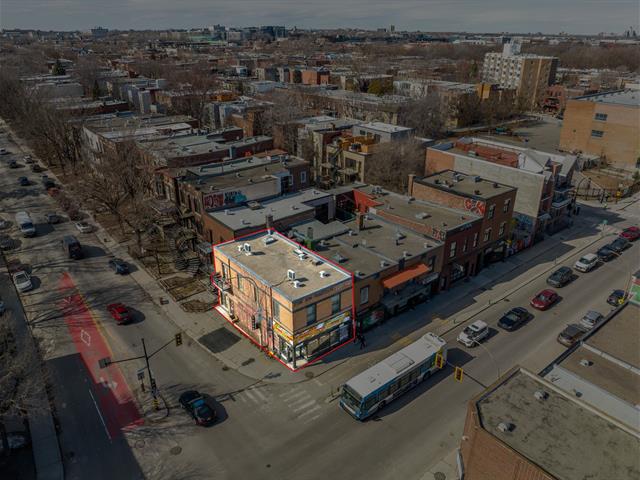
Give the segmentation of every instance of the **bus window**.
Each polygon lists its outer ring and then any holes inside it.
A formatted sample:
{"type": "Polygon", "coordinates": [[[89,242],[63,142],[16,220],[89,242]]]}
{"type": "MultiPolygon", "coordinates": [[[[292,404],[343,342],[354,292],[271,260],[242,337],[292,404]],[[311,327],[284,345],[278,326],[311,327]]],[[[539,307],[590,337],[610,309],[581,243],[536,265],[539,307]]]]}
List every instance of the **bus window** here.
{"type": "Polygon", "coordinates": [[[374,394],[367,398],[364,403],[364,410],[367,411],[371,408],[377,403],[377,395],[374,394]]]}

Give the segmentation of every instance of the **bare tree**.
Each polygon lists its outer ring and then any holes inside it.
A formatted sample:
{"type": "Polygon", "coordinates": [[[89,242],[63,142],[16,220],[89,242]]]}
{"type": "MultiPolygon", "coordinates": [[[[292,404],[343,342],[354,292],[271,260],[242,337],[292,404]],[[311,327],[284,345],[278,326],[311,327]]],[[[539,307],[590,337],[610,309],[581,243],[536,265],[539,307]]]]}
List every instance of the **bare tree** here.
{"type": "Polygon", "coordinates": [[[431,138],[437,138],[442,136],[446,129],[446,124],[449,113],[449,107],[437,93],[427,94],[424,98],[408,102],[401,107],[401,112],[400,116],[402,124],[415,129],[417,135],[425,136],[431,138]]]}
{"type": "Polygon", "coordinates": [[[366,167],[365,177],[365,181],[370,184],[378,185],[390,190],[400,193],[406,192],[409,173],[422,175],[424,172],[424,149],[419,142],[414,139],[407,140],[383,143],[377,145],[373,156],[366,167]]]}

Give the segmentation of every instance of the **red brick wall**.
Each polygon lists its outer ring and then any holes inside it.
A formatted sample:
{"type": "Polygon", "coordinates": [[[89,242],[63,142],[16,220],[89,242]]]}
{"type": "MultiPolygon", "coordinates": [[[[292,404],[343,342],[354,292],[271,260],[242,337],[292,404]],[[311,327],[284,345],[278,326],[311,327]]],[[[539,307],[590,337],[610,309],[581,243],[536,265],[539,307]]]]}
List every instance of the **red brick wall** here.
{"type": "Polygon", "coordinates": [[[445,170],[454,170],[454,165],[455,161],[454,156],[444,151],[436,150],[428,147],[426,154],[425,167],[425,176],[426,176],[445,170]]]}

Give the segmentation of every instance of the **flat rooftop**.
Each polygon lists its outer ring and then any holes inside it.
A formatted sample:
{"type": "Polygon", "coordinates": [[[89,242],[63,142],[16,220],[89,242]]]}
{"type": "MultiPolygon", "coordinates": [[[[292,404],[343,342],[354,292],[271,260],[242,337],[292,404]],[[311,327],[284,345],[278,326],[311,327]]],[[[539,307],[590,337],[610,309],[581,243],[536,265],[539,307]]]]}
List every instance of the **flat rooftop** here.
{"type": "Polygon", "coordinates": [[[622,308],[596,331],[586,339],[585,343],[590,346],[613,357],[618,360],[636,369],[640,369],[640,307],[634,304],[627,304],[622,308]]]}
{"type": "Polygon", "coordinates": [[[190,122],[194,122],[195,118],[185,115],[164,115],[160,114],[148,115],[124,114],[110,114],[98,115],[89,119],[85,124],[86,127],[95,132],[106,132],[124,129],[138,129],[146,127],[161,126],[168,126],[174,124],[186,124],[190,122]]]}
{"type": "Polygon", "coordinates": [[[635,90],[621,90],[619,91],[609,92],[583,96],[575,98],[575,100],[587,101],[635,107],[640,107],[640,92],[635,90]]]}
{"type": "Polygon", "coordinates": [[[408,127],[400,126],[387,123],[379,122],[371,122],[358,125],[358,128],[362,129],[363,128],[377,131],[386,133],[405,132],[409,132],[414,130],[408,127]]]}
{"type": "Polygon", "coordinates": [[[202,165],[185,168],[187,180],[191,180],[191,177],[196,177],[200,180],[205,180],[253,168],[262,167],[276,163],[289,166],[294,166],[306,164],[306,161],[298,157],[285,154],[281,155],[275,154],[276,155],[256,156],[248,157],[222,162],[214,162],[202,165]]]}
{"type": "Polygon", "coordinates": [[[510,186],[494,182],[477,175],[468,175],[450,170],[446,170],[426,177],[419,178],[415,178],[414,182],[430,186],[440,190],[456,193],[470,198],[486,200],[516,189],[510,186]]]}
{"type": "Polygon", "coordinates": [[[219,141],[218,137],[213,139],[206,135],[189,134],[187,135],[175,136],[153,142],[151,149],[166,158],[174,158],[201,154],[212,153],[227,150],[233,147],[242,147],[262,142],[269,141],[271,137],[261,135],[252,137],[246,137],[239,140],[224,142],[219,141]]]}
{"type": "Polygon", "coordinates": [[[274,232],[270,235],[272,242],[267,244],[263,240],[269,235],[266,231],[258,234],[215,246],[214,251],[222,253],[247,270],[253,273],[256,277],[293,302],[302,299],[319,291],[342,284],[351,287],[351,275],[339,268],[326,261],[316,254],[300,246],[279,233],[274,232]],[[298,288],[294,287],[294,282],[287,280],[287,270],[294,270],[296,278],[300,283],[298,288]],[[249,244],[251,249],[251,256],[238,250],[239,245],[249,244]],[[301,249],[304,253],[303,259],[298,253],[301,249]],[[326,272],[322,277],[320,271],[326,272]]]}
{"type": "Polygon", "coordinates": [[[575,480],[579,479],[606,480],[640,478],[640,439],[628,429],[579,400],[573,395],[556,388],[550,383],[528,371],[519,369],[477,400],[475,404],[482,428],[559,480],[575,480]],[[497,427],[502,423],[509,423],[513,425],[512,431],[502,431],[497,427]],[[539,400],[533,395],[538,391],[548,394],[545,400],[539,400]]]}

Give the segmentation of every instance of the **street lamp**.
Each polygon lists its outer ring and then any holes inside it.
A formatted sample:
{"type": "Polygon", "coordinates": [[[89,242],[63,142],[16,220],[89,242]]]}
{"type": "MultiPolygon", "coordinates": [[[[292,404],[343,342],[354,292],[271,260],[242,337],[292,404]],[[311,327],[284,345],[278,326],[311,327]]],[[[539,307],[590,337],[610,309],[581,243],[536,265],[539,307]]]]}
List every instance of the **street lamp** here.
{"type": "Polygon", "coordinates": [[[498,375],[498,380],[501,376],[501,374],[499,365],[495,358],[486,346],[476,340],[474,340],[475,344],[483,348],[486,353],[487,353],[494,364],[496,368],[498,375]]]}

